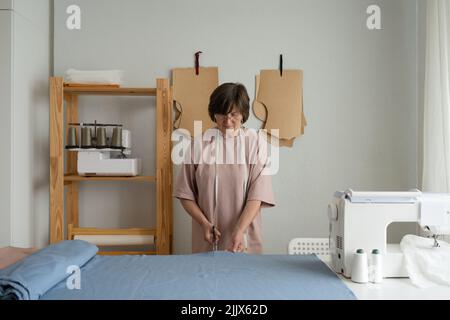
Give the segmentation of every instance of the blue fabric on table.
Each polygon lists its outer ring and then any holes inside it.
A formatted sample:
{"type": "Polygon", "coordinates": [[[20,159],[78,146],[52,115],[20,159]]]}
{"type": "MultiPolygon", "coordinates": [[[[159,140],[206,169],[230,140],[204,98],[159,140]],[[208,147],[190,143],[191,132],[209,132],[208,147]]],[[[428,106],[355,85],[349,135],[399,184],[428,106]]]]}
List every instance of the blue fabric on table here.
{"type": "Polygon", "coordinates": [[[0,270],[0,299],[34,300],[38,299],[51,288],[71,275],[67,272],[69,266],[76,266],[80,268],[96,255],[98,249],[96,246],[81,240],[74,240],[72,241],[63,241],[57,244],[51,245],[27,257],[4,269],[0,270]]]}
{"type": "Polygon", "coordinates": [[[154,256],[97,256],[81,269],[81,289],[68,289],[64,281],[61,282],[46,293],[41,299],[122,299],[203,300],[297,300],[357,299],[354,295],[329,267],[314,255],[252,255],[220,251],[188,255],[154,256]]]}

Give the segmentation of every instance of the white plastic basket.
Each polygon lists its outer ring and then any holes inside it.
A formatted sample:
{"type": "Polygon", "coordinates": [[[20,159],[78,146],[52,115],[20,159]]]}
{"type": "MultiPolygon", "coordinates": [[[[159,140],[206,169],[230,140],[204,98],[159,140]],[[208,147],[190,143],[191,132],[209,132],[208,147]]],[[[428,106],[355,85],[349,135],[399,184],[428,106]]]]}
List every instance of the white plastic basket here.
{"type": "Polygon", "coordinates": [[[289,242],[288,249],[288,254],[293,255],[297,254],[298,255],[315,254],[319,256],[327,256],[330,254],[329,249],[329,238],[294,238],[289,242]]]}

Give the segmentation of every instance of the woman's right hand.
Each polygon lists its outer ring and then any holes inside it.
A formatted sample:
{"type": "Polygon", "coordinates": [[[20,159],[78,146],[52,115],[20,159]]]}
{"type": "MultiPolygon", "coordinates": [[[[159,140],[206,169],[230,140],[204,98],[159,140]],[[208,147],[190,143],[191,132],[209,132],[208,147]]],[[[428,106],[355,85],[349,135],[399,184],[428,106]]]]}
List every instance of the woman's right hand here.
{"type": "MultiPolygon", "coordinates": [[[[202,227],[203,227],[204,238],[208,243],[213,244],[214,241],[213,226],[214,225],[209,222],[205,223],[204,223],[202,227]]],[[[221,234],[217,227],[215,227],[215,233],[216,237],[215,240],[217,244],[219,240],[221,235],[221,234]]]]}
{"type": "MultiPolygon", "coordinates": [[[[204,238],[208,243],[213,244],[213,226],[211,222],[207,220],[206,216],[205,216],[196,202],[192,200],[186,199],[181,199],[181,203],[183,207],[195,221],[197,221],[202,228],[204,234],[204,238]]],[[[215,227],[216,235],[216,243],[218,242],[221,234],[219,230],[215,227]]]]}

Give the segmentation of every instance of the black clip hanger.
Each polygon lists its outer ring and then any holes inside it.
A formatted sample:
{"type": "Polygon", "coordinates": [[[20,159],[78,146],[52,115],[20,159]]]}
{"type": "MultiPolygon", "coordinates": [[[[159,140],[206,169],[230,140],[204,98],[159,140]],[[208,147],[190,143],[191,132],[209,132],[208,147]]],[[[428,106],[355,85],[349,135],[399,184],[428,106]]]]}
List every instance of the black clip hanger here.
{"type": "Polygon", "coordinates": [[[283,56],[284,55],[280,54],[279,61],[279,67],[280,75],[282,78],[283,72],[283,56]]]}
{"type": "Polygon", "coordinates": [[[199,57],[202,52],[200,51],[199,51],[195,53],[195,69],[196,75],[199,75],[199,57]]]}

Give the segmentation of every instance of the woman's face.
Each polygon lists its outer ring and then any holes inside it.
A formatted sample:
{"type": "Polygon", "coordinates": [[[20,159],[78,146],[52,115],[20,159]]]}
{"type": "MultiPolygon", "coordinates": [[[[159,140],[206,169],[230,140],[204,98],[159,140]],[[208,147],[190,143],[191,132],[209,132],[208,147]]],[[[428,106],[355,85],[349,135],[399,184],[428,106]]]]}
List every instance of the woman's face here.
{"type": "Polygon", "coordinates": [[[242,121],[243,117],[241,113],[235,108],[233,108],[231,112],[226,115],[216,114],[215,115],[216,122],[219,129],[224,135],[228,133],[237,134],[238,130],[241,126],[242,121]]]}

